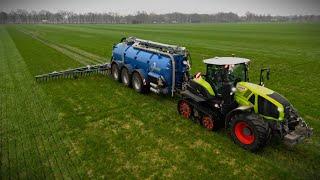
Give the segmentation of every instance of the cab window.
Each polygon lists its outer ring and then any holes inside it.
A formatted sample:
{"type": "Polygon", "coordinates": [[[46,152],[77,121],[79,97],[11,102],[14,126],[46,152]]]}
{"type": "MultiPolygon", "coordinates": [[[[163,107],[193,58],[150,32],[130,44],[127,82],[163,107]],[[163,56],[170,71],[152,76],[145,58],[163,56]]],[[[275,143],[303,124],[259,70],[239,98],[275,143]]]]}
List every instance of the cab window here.
{"type": "Polygon", "coordinates": [[[255,102],[255,95],[253,93],[249,99],[249,103],[250,101],[254,106],[255,102]]]}
{"type": "Polygon", "coordinates": [[[272,103],[264,98],[260,96],[258,96],[258,112],[263,115],[266,116],[272,117],[274,118],[278,118],[279,116],[279,112],[277,106],[276,106],[272,103]]]}

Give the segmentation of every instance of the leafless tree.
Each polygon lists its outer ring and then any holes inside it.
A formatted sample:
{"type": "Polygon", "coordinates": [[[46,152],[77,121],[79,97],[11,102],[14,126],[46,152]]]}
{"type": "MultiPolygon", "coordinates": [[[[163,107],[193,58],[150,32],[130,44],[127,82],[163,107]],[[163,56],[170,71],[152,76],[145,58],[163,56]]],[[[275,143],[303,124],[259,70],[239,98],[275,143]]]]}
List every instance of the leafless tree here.
{"type": "Polygon", "coordinates": [[[92,23],[98,23],[103,24],[107,23],[112,24],[133,24],[178,23],[212,23],[245,22],[320,22],[320,15],[308,15],[282,16],[260,15],[248,12],[243,16],[238,16],[237,14],[230,12],[222,12],[215,14],[186,14],[175,12],[176,13],[162,14],[148,13],[144,11],[140,11],[133,15],[122,16],[114,12],[102,13],[76,13],[68,11],[59,11],[55,13],[43,10],[37,12],[35,11],[28,11],[21,9],[9,12],[0,12],[0,23],[3,24],[11,23],[18,24],[22,23],[27,24],[49,23],[52,24],[69,24],[92,23]]]}

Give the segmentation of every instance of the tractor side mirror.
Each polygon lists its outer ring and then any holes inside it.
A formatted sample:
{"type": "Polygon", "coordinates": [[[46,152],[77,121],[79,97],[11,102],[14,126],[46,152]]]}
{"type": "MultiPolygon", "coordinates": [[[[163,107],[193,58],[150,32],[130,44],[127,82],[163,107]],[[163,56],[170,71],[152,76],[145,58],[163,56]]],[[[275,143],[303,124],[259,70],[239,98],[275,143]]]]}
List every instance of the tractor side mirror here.
{"type": "Polygon", "coordinates": [[[264,86],[264,72],[266,72],[266,77],[268,81],[270,78],[270,68],[262,68],[260,72],[260,81],[259,85],[264,86]]]}

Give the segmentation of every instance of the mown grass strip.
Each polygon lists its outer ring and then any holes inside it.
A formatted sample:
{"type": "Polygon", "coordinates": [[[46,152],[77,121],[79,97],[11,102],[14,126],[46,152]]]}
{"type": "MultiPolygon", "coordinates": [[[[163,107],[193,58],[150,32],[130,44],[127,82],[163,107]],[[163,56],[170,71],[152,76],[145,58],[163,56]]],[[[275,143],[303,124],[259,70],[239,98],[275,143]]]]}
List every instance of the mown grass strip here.
{"type": "MultiPolygon", "coordinates": [[[[6,109],[7,113],[8,126],[6,128],[11,130],[7,132],[8,137],[12,136],[16,138],[23,138],[22,134],[19,134],[17,130],[20,129],[16,126],[21,126],[25,127],[26,120],[25,115],[23,109],[31,108],[28,106],[23,106],[22,104],[29,101],[23,96],[16,97],[17,94],[21,95],[21,89],[24,88],[19,81],[17,81],[16,77],[19,76],[19,73],[23,73],[24,70],[20,68],[19,63],[14,66],[8,64],[16,63],[18,57],[16,53],[11,52],[15,50],[15,46],[12,47],[12,42],[5,31],[5,30],[1,29],[1,35],[3,39],[4,37],[2,44],[4,44],[4,48],[7,52],[3,62],[4,71],[3,71],[8,79],[2,82],[8,88],[4,92],[7,98],[5,101],[7,105],[6,109]]],[[[23,159],[19,158],[15,158],[10,155],[8,155],[10,172],[13,171],[20,172],[20,167],[23,163],[23,159]],[[14,160],[17,159],[17,161],[14,160]]],[[[19,152],[24,151],[20,144],[15,143],[15,147],[11,148],[14,151],[10,151],[10,154],[16,154],[18,157],[19,152]]],[[[12,175],[15,173],[10,173],[10,177],[19,178],[12,175]]],[[[29,158],[37,158],[40,154],[37,155],[29,158]]],[[[27,177],[33,175],[31,174],[26,174],[27,177]]],[[[25,138],[24,141],[29,142],[25,138]]],[[[40,170],[39,172],[41,173],[43,174],[40,170]]],[[[35,145],[36,143],[32,144],[35,145]]],[[[27,168],[33,168],[32,167],[27,168]]]]}
{"type": "MultiPolygon", "coordinates": [[[[50,137],[51,135],[50,140],[54,142],[53,147],[49,145],[48,151],[52,149],[59,149],[59,151],[56,151],[52,152],[56,157],[57,155],[58,159],[54,158],[54,160],[49,162],[57,163],[61,165],[59,166],[55,165],[52,167],[58,167],[62,166],[61,163],[65,163],[67,167],[58,170],[64,172],[61,174],[67,175],[72,173],[72,176],[77,177],[77,170],[70,170],[68,167],[72,167],[73,169],[77,169],[76,165],[75,164],[70,157],[67,150],[68,145],[65,143],[70,143],[70,141],[61,137],[65,137],[64,134],[58,133],[60,129],[56,129],[56,125],[58,125],[56,122],[51,120],[58,118],[56,116],[47,118],[49,117],[45,116],[53,114],[50,112],[55,111],[55,110],[46,106],[47,102],[45,103],[39,103],[42,102],[48,101],[44,95],[42,94],[38,94],[31,99],[39,99],[39,101],[33,101],[31,102],[36,102],[35,106],[40,107],[42,113],[38,114],[41,118],[43,114],[43,122],[46,122],[41,125],[45,125],[41,130],[45,129],[44,130],[44,131],[49,133],[50,137]]],[[[43,148],[46,148],[48,145],[44,145],[43,148]]],[[[49,140],[45,141],[45,142],[49,141],[49,140]]]]}
{"type": "MultiPolygon", "coordinates": [[[[49,170],[51,167],[54,171],[53,175],[57,178],[77,177],[76,174],[71,174],[69,168],[71,161],[66,157],[65,150],[61,146],[61,142],[59,142],[62,138],[52,132],[52,131],[56,132],[59,128],[55,121],[57,115],[54,109],[50,108],[47,103],[48,100],[41,90],[34,86],[33,78],[26,68],[24,63],[16,49],[12,41],[5,30],[1,29],[1,35],[6,43],[6,47],[4,48],[8,53],[4,60],[7,66],[6,73],[10,74],[10,78],[7,84],[11,90],[7,91],[12,93],[6,101],[9,105],[7,111],[13,112],[7,119],[9,120],[8,125],[10,131],[7,133],[10,139],[7,143],[9,147],[8,165],[9,169],[9,177],[16,178],[20,177],[21,168],[23,163],[23,158],[20,165],[19,159],[23,152],[22,144],[17,144],[17,138],[23,138],[22,134],[16,133],[19,130],[17,122],[13,121],[16,119],[25,119],[23,113],[19,113],[19,107],[22,109],[27,108],[31,113],[31,119],[23,124],[28,123],[32,123],[31,134],[32,132],[35,140],[36,141],[32,144],[37,147],[41,161],[34,170],[39,172],[46,177],[49,175],[45,164],[49,162],[49,170]],[[15,99],[14,94],[20,94],[19,99],[15,99]]],[[[32,174],[26,174],[28,178],[32,176],[32,174]]],[[[72,168],[76,168],[73,165],[72,168]]]]}

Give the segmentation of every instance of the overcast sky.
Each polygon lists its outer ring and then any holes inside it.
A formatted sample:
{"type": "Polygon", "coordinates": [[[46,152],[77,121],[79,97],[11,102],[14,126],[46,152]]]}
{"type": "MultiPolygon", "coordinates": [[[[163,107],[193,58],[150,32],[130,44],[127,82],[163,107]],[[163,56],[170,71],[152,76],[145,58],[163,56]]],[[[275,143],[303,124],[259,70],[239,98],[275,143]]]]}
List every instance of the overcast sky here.
{"type": "Polygon", "coordinates": [[[115,12],[123,15],[136,13],[138,11],[145,11],[149,13],[153,12],[158,14],[175,12],[190,13],[206,13],[211,14],[219,12],[234,12],[242,15],[248,11],[260,14],[283,15],[296,15],[294,14],[302,15],[311,14],[320,15],[320,0],[0,0],[0,11],[9,11],[15,9],[21,9],[34,10],[38,11],[42,9],[56,12],[59,10],[66,10],[79,13],[92,12],[115,12]]]}

